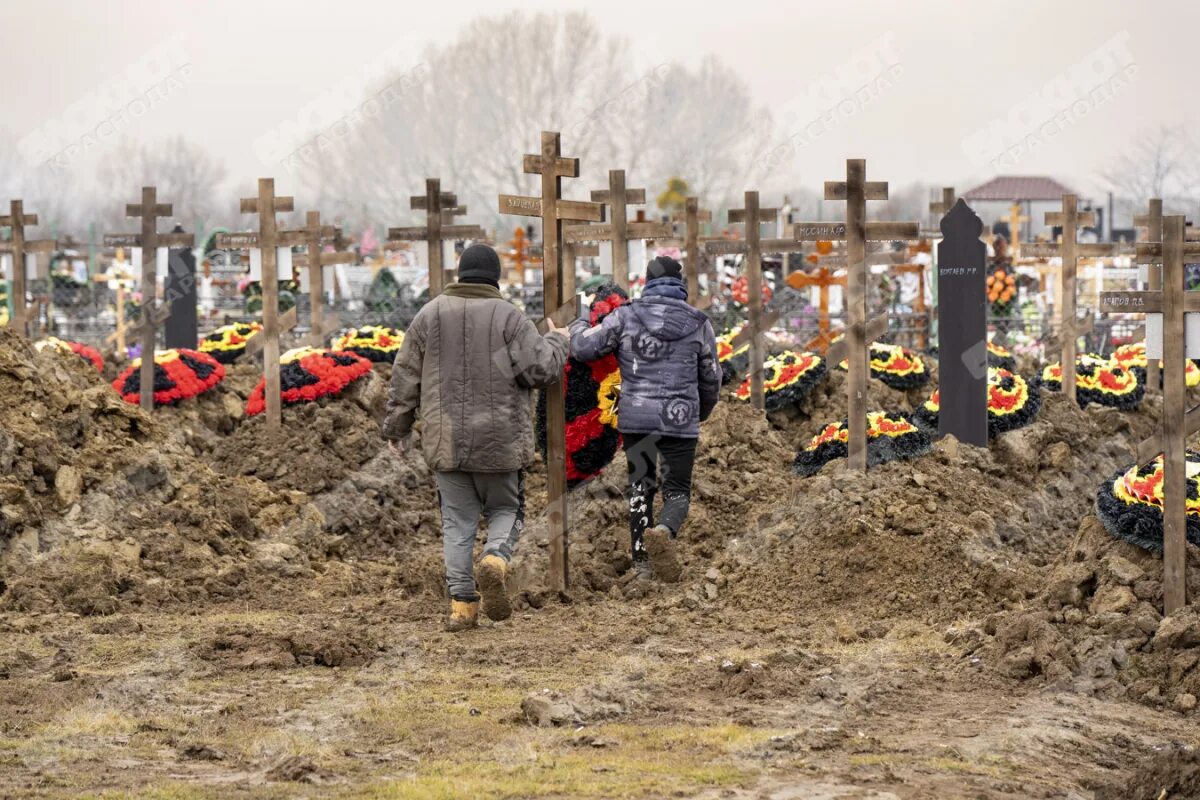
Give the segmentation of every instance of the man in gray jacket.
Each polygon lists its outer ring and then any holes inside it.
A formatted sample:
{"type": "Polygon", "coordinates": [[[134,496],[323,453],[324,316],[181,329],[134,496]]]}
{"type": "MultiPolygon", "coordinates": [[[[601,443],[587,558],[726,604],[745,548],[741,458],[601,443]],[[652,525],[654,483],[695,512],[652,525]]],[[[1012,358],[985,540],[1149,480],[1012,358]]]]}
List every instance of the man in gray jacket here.
{"type": "Polygon", "coordinates": [[[635,568],[642,579],[654,575],[667,582],[676,582],[682,573],[673,545],[689,511],[693,467],[700,425],[710,415],[718,402],[721,377],[714,331],[706,315],[689,305],[680,263],[664,256],[649,262],[644,296],[611,312],[599,326],[589,327],[586,320],[578,320],[570,326],[572,355],[580,361],[591,361],[616,352],[621,374],[618,423],[627,456],[631,545],[635,568]],[[660,525],[654,526],[653,504],[661,465],[663,508],[660,525]]]}
{"type": "Polygon", "coordinates": [[[468,247],[459,260],[459,280],[421,309],[409,327],[394,366],[383,432],[394,452],[403,452],[419,411],[423,454],[435,474],[440,496],[446,576],[451,602],[446,630],[457,631],[475,627],[482,594],[483,612],[492,620],[504,620],[512,614],[505,586],[507,567],[524,523],[523,471],[533,460],[533,431],[530,398],[532,389],[548,386],[561,377],[569,350],[566,332],[549,321],[549,331],[544,338],[522,312],[503,299],[499,291],[500,261],[493,248],[479,244],[468,247]],[[481,513],[487,519],[487,541],[476,572],[471,561],[481,513]]]}

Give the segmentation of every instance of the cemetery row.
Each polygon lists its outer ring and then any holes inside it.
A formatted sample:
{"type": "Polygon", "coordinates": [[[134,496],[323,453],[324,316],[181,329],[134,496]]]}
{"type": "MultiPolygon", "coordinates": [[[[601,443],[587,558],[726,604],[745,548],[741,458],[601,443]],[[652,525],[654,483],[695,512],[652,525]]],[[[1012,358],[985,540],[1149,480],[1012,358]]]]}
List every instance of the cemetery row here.
{"type": "MultiPolygon", "coordinates": [[[[1188,477],[1185,436],[1200,429],[1200,415],[1187,412],[1188,358],[1200,357],[1200,329],[1187,324],[1200,305],[1184,288],[1184,262],[1200,252],[1180,217],[1164,216],[1157,202],[1139,222],[1146,235],[1131,252],[1115,244],[1080,244],[1077,231],[1094,223],[1072,195],[1063,196],[1061,210],[1046,214],[1045,224],[1063,230],[1059,242],[1024,245],[1023,256],[1044,259],[1055,272],[1058,362],[1028,381],[1016,373],[1015,361],[989,329],[989,309],[1013,299],[1012,262],[989,263],[981,221],[950,189],[930,209],[941,216],[938,232],[922,231],[918,223],[870,221],[867,202],[888,199],[887,182],[868,180],[864,160],[848,160],[844,179],[825,183],[825,200],[845,202],[844,220],[789,223],[779,238],[762,238],[762,226],[778,222],[779,210],[762,206],[757,192],[746,191],[742,207],[727,212],[734,235],[700,235],[711,215],[690,197],[678,219],[683,237],[669,224],[628,219],[627,206],[645,203],[645,190],[627,188],[623,171],[610,171],[609,185],[582,202],[562,197],[563,180],[579,177],[579,160],[563,156],[558,133],[542,133],[540,152],[523,156],[523,171],[541,177],[537,196],[498,195],[499,213],[540,219],[541,315],[564,323],[576,314],[578,257],[604,244],[603,278],[628,298],[632,241],[679,247],[687,268],[691,302],[715,315],[727,302],[717,294],[719,259],[734,257],[741,270],[729,293],[745,315],[723,340],[725,362],[745,356],[747,378],[735,393],[761,412],[784,397],[800,398],[832,362],[844,368],[846,420],[832,422],[797,455],[796,471],[813,474],[831,457],[842,457],[859,472],[885,458],[928,450],[928,434],[986,448],[990,436],[1035,409],[1040,388],[1056,388],[1069,400],[1129,403],[1138,392],[1163,386],[1162,431],[1139,447],[1133,471],[1159,469],[1162,540],[1166,567],[1164,601],[1168,613],[1184,604],[1188,477]],[[923,325],[929,344],[936,344],[940,381],[921,418],[911,419],[867,409],[871,375],[912,382],[923,371],[921,354],[876,342],[889,328],[888,314],[871,317],[872,262],[888,261],[887,249],[925,235],[940,239],[928,264],[909,265],[910,248],[897,264],[923,284],[927,269],[936,305],[923,325]],[[1144,319],[1145,350],[1132,354],[1142,375],[1113,358],[1077,357],[1078,338],[1095,322],[1076,318],[1079,261],[1126,256],[1145,267],[1144,286],[1132,291],[1098,291],[1097,311],[1144,319]],[[787,314],[766,300],[764,259],[767,254],[799,254],[813,267],[784,274],[788,287],[819,294],[817,351],[789,350],[768,356],[767,335],[787,314]],[[840,339],[834,340],[828,309],[830,287],[839,287],[845,316],[840,339]]],[[[115,339],[133,338],[143,355],[113,382],[120,394],[148,409],[200,393],[220,380],[224,369],[213,350],[262,356],[262,381],[247,407],[271,431],[280,429],[283,405],[338,392],[371,366],[348,339],[325,349],[341,322],[324,308],[338,267],[356,258],[338,247],[340,232],[309,211],[302,228],[281,230],[276,218],[295,209],[293,198],[276,196],[272,179],[262,179],[255,196],[241,200],[242,213],[258,216],[257,232],[218,234],[217,248],[249,253],[250,275],[261,286],[260,321],[215,332],[210,348],[157,350],[159,331],[181,306],[149,289],[170,272],[173,255],[196,245],[189,233],[159,233],[159,221],[174,211],[148,186],[126,215],[141,220],[140,232],[105,235],[105,246],[130,249],[143,293],[135,325],[126,331],[123,297],[117,298],[115,339]],[[307,348],[281,353],[281,338],[301,324],[299,305],[281,309],[280,276],[298,274],[300,294],[307,295],[307,348]],[[298,369],[304,380],[287,382],[298,369]]],[[[568,386],[565,380],[544,396],[551,589],[567,590],[569,497],[568,386]]],[[[400,250],[424,242],[430,296],[437,296],[451,276],[448,243],[486,238],[481,228],[452,222],[467,211],[432,178],[411,206],[427,215],[423,226],[390,229],[385,248],[400,250]]],[[[24,335],[32,329],[27,280],[41,280],[39,256],[56,249],[56,242],[25,237],[37,218],[16,201],[0,223],[11,232],[3,247],[11,281],[9,326],[24,335]]],[[[403,334],[399,331],[360,331],[383,352],[394,352],[403,334]]],[[[914,305],[925,305],[925,287],[919,284],[914,305]]],[[[100,275],[123,286],[121,275],[100,275]]]]}

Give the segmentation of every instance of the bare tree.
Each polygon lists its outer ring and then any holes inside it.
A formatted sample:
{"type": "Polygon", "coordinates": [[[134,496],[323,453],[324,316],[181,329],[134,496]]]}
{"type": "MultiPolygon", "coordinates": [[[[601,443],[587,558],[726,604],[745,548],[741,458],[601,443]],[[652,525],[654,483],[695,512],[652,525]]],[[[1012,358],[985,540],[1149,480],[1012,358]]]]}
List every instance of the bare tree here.
{"type": "Polygon", "coordinates": [[[1194,187],[1200,167],[1191,138],[1184,129],[1164,127],[1140,138],[1132,147],[1132,152],[1119,158],[1111,169],[1104,172],[1103,176],[1112,187],[1118,199],[1118,208],[1124,217],[1143,209],[1150,198],[1161,198],[1164,202],[1164,209],[1174,213],[1185,213],[1195,209],[1197,197],[1194,187]]]}
{"type": "Polygon", "coordinates": [[[210,226],[231,221],[236,210],[221,192],[226,173],[223,164],[211,156],[204,148],[181,137],[175,137],[153,144],[138,143],[128,138],[121,141],[110,156],[105,159],[96,172],[103,193],[96,203],[96,218],[109,230],[119,230],[126,226],[124,211],[126,203],[136,201],[142,186],[156,185],[160,197],[174,206],[176,216],[190,231],[197,223],[210,226]]]}

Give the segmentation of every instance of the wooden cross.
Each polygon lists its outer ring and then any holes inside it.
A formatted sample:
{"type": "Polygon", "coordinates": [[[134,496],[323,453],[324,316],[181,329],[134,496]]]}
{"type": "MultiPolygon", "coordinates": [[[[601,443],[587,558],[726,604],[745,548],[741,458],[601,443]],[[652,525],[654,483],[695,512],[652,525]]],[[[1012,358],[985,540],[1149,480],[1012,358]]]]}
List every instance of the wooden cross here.
{"type": "MultiPolygon", "coordinates": [[[[543,317],[566,321],[574,317],[575,269],[565,269],[562,248],[563,221],[600,222],[604,221],[604,207],[601,203],[562,200],[561,181],[563,177],[579,177],[579,159],[562,157],[559,132],[541,132],[541,153],[523,156],[524,173],[541,175],[541,196],[500,195],[498,201],[500,213],[541,217],[543,229],[543,317]]],[[[546,390],[547,404],[547,470],[548,522],[551,589],[561,594],[568,588],[568,500],[566,470],[565,415],[565,383],[560,380],[546,390]]]]}
{"type": "Polygon", "coordinates": [[[711,211],[699,208],[699,197],[687,197],[685,201],[685,210],[674,214],[671,220],[675,222],[685,222],[685,244],[688,294],[693,306],[701,311],[710,307],[716,294],[719,281],[716,271],[715,260],[709,258],[708,294],[701,298],[699,287],[699,275],[703,271],[704,259],[700,244],[700,222],[710,222],[712,218],[711,211]]]}
{"type": "Polygon", "coordinates": [[[431,299],[441,294],[446,284],[446,268],[443,262],[443,242],[470,238],[475,239],[485,238],[482,228],[476,225],[456,225],[448,224],[454,216],[466,213],[466,208],[458,206],[456,194],[440,191],[440,179],[427,177],[425,194],[410,197],[410,209],[426,211],[426,226],[389,228],[385,249],[399,249],[401,242],[426,241],[428,252],[429,290],[431,299]]]}
{"type": "Polygon", "coordinates": [[[765,398],[762,366],[765,360],[762,337],[765,325],[762,315],[762,255],[765,246],[766,252],[782,252],[784,248],[797,250],[797,243],[791,240],[761,240],[760,224],[776,221],[777,208],[760,208],[758,191],[745,191],[743,209],[729,209],[728,216],[730,224],[744,223],[746,236],[744,241],[730,240],[710,241],[705,244],[705,250],[710,255],[744,253],[743,272],[747,280],[749,312],[747,324],[735,341],[735,350],[748,338],[750,345],[751,402],[754,409],[761,411],[765,409],[765,398]]]}
{"type": "Polygon", "coordinates": [[[793,272],[786,277],[787,284],[798,291],[807,288],[818,288],[818,334],[805,345],[807,349],[825,353],[831,344],[829,308],[829,291],[831,286],[847,286],[847,279],[845,274],[835,276],[832,270],[822,265],[815,273],[793,272]]]}
{"type": "Polygon", "coordinates": [[[1163,502],[1164,576],[1164,613],[1170,615],[1186,605],[1186,515],[1187,485],[1186,438],[1200,429],[1200,406],[1186,411],[1186,313],[1200,313],[1200,292],[1185,292],[1185,261],[1200,256],[1200,243],[1187,241],[1183,216],[1161,216],[1161,242],[1144,242],[1137,245],[1138,258],[1162,261],[1161,289],[1102,293],[1100,312],[1162,314],[1163,405],[1161,433],[1141,443],[1137,451],[1137,464],[1142,465],[1162,453],[1164,468],[1163,502]]]}
{"type": "Polygon", "coordinates": [[[28,276],[25,263],[26,255],[53,252],[57,247],[57,243],[54,239],[42,240],[27,240],[25,230],[25,226],[36,226],[38,222],[38,215],[24,212],[22,200],[15,199],[10,202],[10,214],[5,216],[0,216],[0,227],[8,227],[11,232],[11,240],[0,243],[0,253],[11,255],[10,294],[13,312],[8,323],[22,337],[28,337],[28,308],[26,304],[26,281],[28,276]]]}
{"type": "Polygon", "coordinates": [[[323,268],[340,264],[350,264],[355,262],[355,254],[347,251],[337,252],[324,252],[323,247],[325,243],[336,239],[340,232],[335,226],[321,224],[320,211],[307,211],[305,228],[299,230],[282,232],[279,238],[282,244],[305,247],[305,253],[293,259],[294,266],[307,267],[310,309],[310,347],[323,348],[326,336],[340,324],[335,312],[328,320],[324,320],[324,295],[323,268]]]}
{"type": "Polygon", "coordinates": [[[1021,207],[1019,203],[1014,201],[1010,207],[1009,216],[1001,218],[1007,222],[1010,233],[1010,253],[1013,259],[1020,257],[1022,224],[1029,221],[1029,217],[1021,215],[1021,207]]]}
{"type": "MultiPolygon", "coordinates": [[[[278,306],[278,277],[276,248],[281,245],[276,214],[294,211],[294,202],[291,196],[276,196],[274,182],[272,178],[259,178],[257,196],[241,200],[241,213],[259,215],[259,232],[255,234],[226,234],[218,237],[218,247],[223,237],[228,245],[259,248],[261,256],[261,271],[263,330],[256,338],[261,337],[264,367],[266,427],[270,430],[280,429],[282,411],[279,338],[281,321],[278,306]]],[[[294,326],[296,318],[296,308],[287,311],[287,328],[294,326]]]]}
{"type": "MultiPolygon", "coordinates": [[[[194,247],[194,235],[189,233],[173,234],[158,234],[158,218],[173,216],[173,206],[168,203],[158,203],[156,187],[143,187],[141,204],[126,204],[126,217],[141,217],[141,234],[109,234],[104,236],[104,244],[108,247],[140,248],[142,256],[140,283],[142,295],[140,330],[141,351],[139,407],[148,411],[154,408],[154,385],[157,327],[169,314],[169,303],[160,307],[157,302],[157,252],[160,247],[194,247]]],[[[125,309],[119,308],[117,314],[123,314],[125,309]]]]}
{"type": "Polygon", "coordinates": [[[591,202],[607,205],[611,221],[604,224],[569,226],[563,229],[563,243],[570,243],[606,241],[611,243],[613,275],[613,282],[625,291],[629,288],[628,244],[631,240],[660,238],[670,236],[672,232],[670,224],[641,221],[628,221],[627,216],[627,205],[645,204],[645,189],[626,189],[624,170],[609,170],[609,189],[591,191],[591,202]]]}
{"type": "MultiPolygon", "coordinates": [[[[1061,342],[1062,390],[1071,403],[1076,401],[1076,360],[1077,338],[1083,331],[1076,316],[1076,294],[1078,259],[1082,257],[1110,257],[1118,252],[1118,243],[1080,243],[1076,241],[1079,228],[1095,226],[1095,212],[1079,212],[1077,195],[1065,194],[1062,199],[1062,211],[1045,213],[1045,225],[1062,226],[1062,239],[1056,243],[1032,243],[1028,245],[1028,254],[1039,257],[1060,257],[1062,262],[1061,271],[1061,342]]],[[[1091,316],[1083,322],[1085,328],[1090,328],[1092,321],[1091,316]]]]}
{"type": "MultiPolygon", "coordinates": [[[[1145,231],[1145,237],[1138,240],[1146,242],[1162,242],[1163,223],[1162,198],[1151,198],[1148,203],[1147,213],[1135,215],[1133,221],[1134,227],[1145,231]]],[[[1160,368],[1158,359],[1147,359],[1146,376],[1146,389],[1158,391],[1160,382],[1160,368]]],[[[1162,291],[1162,271],[1149,267],[1147,277],[1147,289],[1151,291],[1162,291]]]]}
{"type": "Polygon", "coordinates": [[[866,180],[866,165],[864,159],[849,159],[846,163],[846,181],[825,183],[825,199],[846,201],[846,224],[815,222],[798,224],[793,228],[797,241],[835,240],[840,239],[846,242],[848,280],[846,295],[847,322],[845,336],[848,365],[847,395],[848,399],[848,462],[851,469],[865,471],[867,466],[866,416],[869,373],[869,342],[866,336],[868,324],[867,289],[869,278],[866,249],[869,241],[916,240],[919,236],[919,225],[913,222],[866,222],[866,200],[888,200],[888,182],[866,180]]]}
{"type": "Polygon", "coordinates": [[[126,290],[125,283],[132,280],[132,276],[123,271],[116,271],[114,266],[110,264],[106,272],[92,277],[97,284],[115,281],[117,285],[115,292],[115,331],[104,339],[106,344],[114,344],[118,354],[118,358],[123,359],[127,357],[127,350],[125,308],[126,290]]]}
{"type": "Polygon", "coordinates": [[[957,199],[954,187],[943,187],[942,192],[942,200],[929,203],[929,211],[935,215],[936,219],[939,219],[950,211],[954,206],[957,199]]]}

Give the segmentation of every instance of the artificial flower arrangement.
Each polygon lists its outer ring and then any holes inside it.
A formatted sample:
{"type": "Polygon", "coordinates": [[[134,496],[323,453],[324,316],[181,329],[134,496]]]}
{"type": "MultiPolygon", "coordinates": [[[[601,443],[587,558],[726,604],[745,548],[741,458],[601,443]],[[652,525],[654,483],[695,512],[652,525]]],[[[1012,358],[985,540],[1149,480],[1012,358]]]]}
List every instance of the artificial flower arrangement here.
{"type": "Polygon", "coordinates": [[[740,332],[743,326],[739,326],[725,332],[716,338],[719,364],[722,372],[722,385],[737,382],[749,367],[749,353],[750,345],[748,341],[735,349],[732,341],[740,332]]]}
{"type": "MultiPolygon", "coordinates": [[[[731,296],[734,302],[742,306],[749,306],[749,297],[748,280],[745,275],[741,275],[734,280],[731,287],[731,296]]],[[[769,285],[764,280],[761,289],[762,304],[765,306],[770,303],[773,293],[769,285]]]]}
{"type": "MultiPolygon", "coordinates": [[[[871,377],[876,378],[891,388],[902,391],[920,387],[928,382],[929,376],[924,359],[913,350],[897,345],[875,342],[869,347],[869,361],[871,377]]],[[[843,360],[838,364],[838,368],[844,371],[849,369],[847,361],[843,360]]],[[[835,341],[843,338],[839,336],[835,341]]]]}
{"type": "Polygon", "coordinates": [[[34,347],[40,352],[47,349],[52,349],[61,353],[75,354],[91,364],[97,371],[102,373],[104,365],[103,359],[98,350],[83,343],[63,340],[56,337],[47,337],[34,343],[34,347]]]}
{"type": "MultiPolygon", "coordinates": [[[[1040,407],[1040,392],[1036,385],[1032,386],[1022,377],[1007,369],[988,367],[988,398],[987,409],[989,438],[1001,433],[1026,426],[1034,420],[1040,407]]],[[[929,399],[915,410],[914,419],[918,424],[932,431],[936,431],[938,427],[940,407],[940,388],[934,391],[929,399]]]]}
{"type": "MultiPolygon", "coordinates": [[[[767,359],[764,365],[764,402],[766,411],[777,411],[801,402],[826,373],[826,364],[824,359],[815,353],[805,352],[784,351],[767,359]]],[[[751,398],[751,382],[748,376],[734,393],[737,399],[748,402],[751,398]]]]}
{"type": "MultiPolygon", "coordinates": [[[[371,361],[354,353],[303,347],[288,351],[280,357],[281,398],[284,405],[312,402],[320,398],[339,394],[354,381],[371,371],[371,361]]],[[[265,411],[265,376],[259,380],[249,398],[246,409],[247,416],[254,416],[265,411]]]]}
{"type": "MultiPolygon", "coordinates": [[[[1128,370],[1132,371],[1142,383],[1146,383],[1148,360],[1144,341],[1120,346],[1113,353],[1111,360],[1128,370]]],[[[1186,387],[1193,388],[1200,385],[1200,369],[1193,360],[1187,360],[1186,364],[1185,381],[1186,387]]],[[[1160,370],[1159,382],[1161,389],[1162,375],[1160,370]]],[[[1159,365],[1161,371],[1162,363],[1161,359],[1159,365]]]]}
{"type": "Polygon", "coordinates": [[[333,349],[355,353],[375,363],[393,363],[403,343],[405,333],[393,327],[368,325],[344,332],[333,344],[333,349]]]}
{"type": "Polygon", "coordinates": [[[1016,370],[1016,359],[1012,352],[1007,348],[994,343],[988,340],[987,345],[988,361],[989,367],[999,368],[1012,372],[1016,370]]]}
{"type": "MultiPolygon", "coordinates": [[[[1101,485],[1097,493],[1095,504],[1096,513],[1110,534],[1144,549],[1159,552],[1163,549],[1163,485],[1164,475],[1162,454],[1142,468],[1136,465],[1115,474],[1101,485]]],[[[1187,477],[1186,512],[1186,538],[1191,544],[1200,546],[1200,453],[1188,449],[1186,455],[1187,477]]]]}
{"type": "MultiPolygon", "coordinates": [[[[610,354],[592,362],[585,362],[569,357],[565,366],[566,469],[568,486],[572,488],[595,477],[613,460],[620,448],[622,440],[617,428],[617,411],[621,382],[616,354],[610,354]]],[[[628,294],[611,282],[599,286],[591,300],[588,321],[591,326],[599,325],[610,313],[628,301],[628,294]]],[[[537,410],[537,440],[540,451],[545,455],[547,446],[546,409],[546,394],[543,390],[539,395],[537,410]]]]}
{"type": "Polygon", "coordinates": [[[256,322],[236,323],[219,327],[202,339],[199,344],[199,351],[210,355],[222,364],[232,364],[244,353],[249,339],[262,331],[262,325],[256,322]]]}
{"type": "MultiPolygon", "coordinates": [[[[159,406],[176,403],[181,400],[195,397],[211,389],[222,381],[225,375],[225,367],[210,355],[195,350],[180,348],[157,351],[154,356],[154,405],[159,406]]],[[[131,361],[129,366],[113,381],[112,385],[125,401],[134,404],[139,403],[140,397],[141,357],[131,361]]]]}
{"type": "MultiPolygon", "coordinates": [[[[911,459],[930,452],[932,444],[929,435],[903,415],[877,411],[867,414],[867,463],[872,466],[899,459],[911,459]]],[[[811,476],[832,460],[847,457],[849,435],[848,420],[828,424],[797,454],[793,467],[794,471],[803,476],[811,476]]]]}
{"type": "MultiPolygon", "coordinates": [[[[1076,361],[1076,387],[1077,401],[1081,408],[1091,403],[1123,409],[1132,409],[1139,405],[1144,396],[1144,384],[1132,370],[1126,369],[1116,362],[1094,354],[1081,354],[1076,361]]],[[[1061,391],[1062,370],[1060,363],[1053,363],[1043,369],[1040,380],[1049,391],[1061,391]]]]}
{"type": "Polygon", "coordinates": [[[1002,268],[996,268],[987,278],[986,286],[988,299],[993,313],[998,316],[1006,316],[1012,309],[1017,292],[1015,279],[1012,273],[1002,268]]]}

